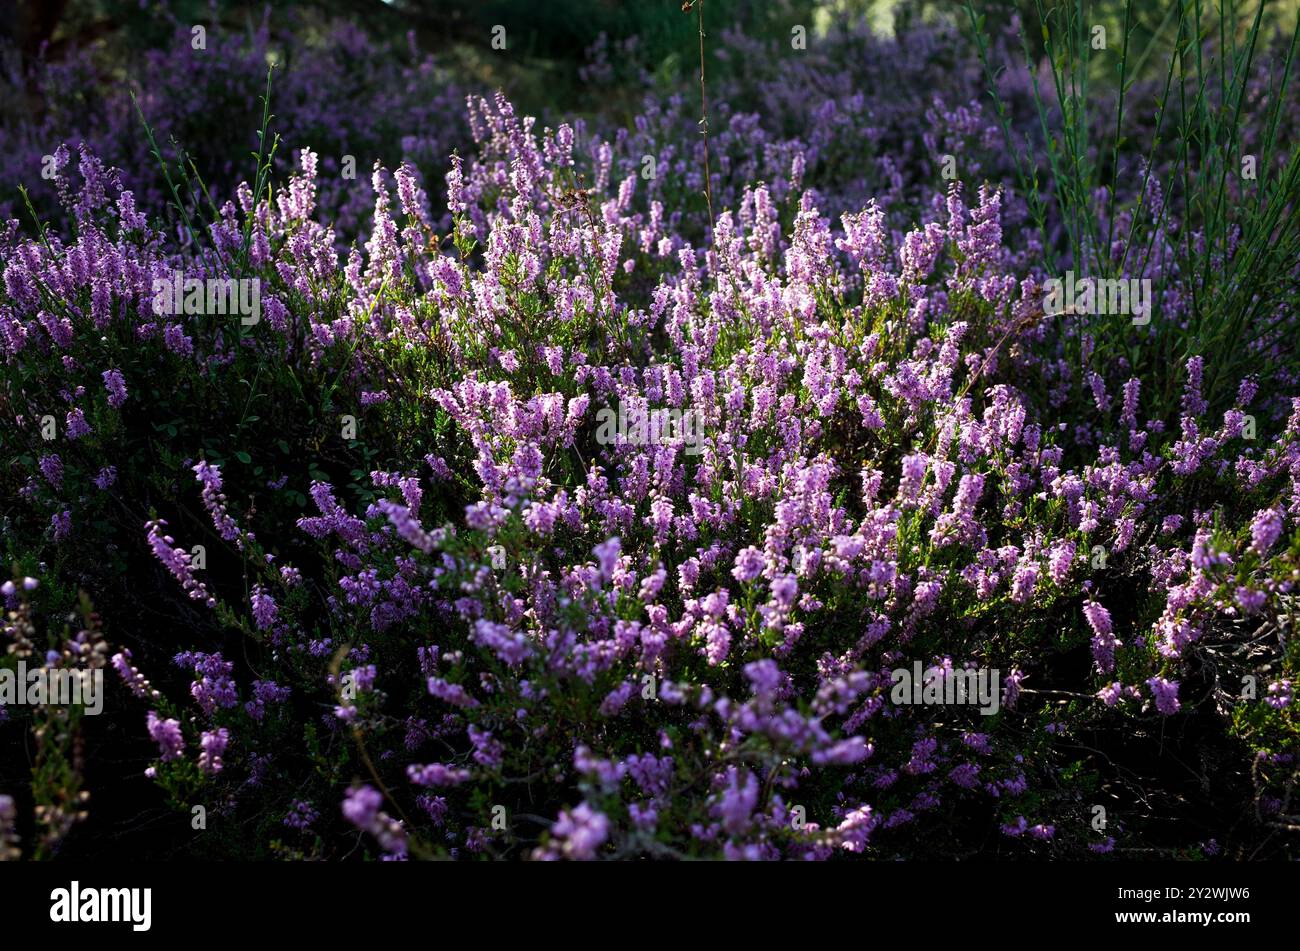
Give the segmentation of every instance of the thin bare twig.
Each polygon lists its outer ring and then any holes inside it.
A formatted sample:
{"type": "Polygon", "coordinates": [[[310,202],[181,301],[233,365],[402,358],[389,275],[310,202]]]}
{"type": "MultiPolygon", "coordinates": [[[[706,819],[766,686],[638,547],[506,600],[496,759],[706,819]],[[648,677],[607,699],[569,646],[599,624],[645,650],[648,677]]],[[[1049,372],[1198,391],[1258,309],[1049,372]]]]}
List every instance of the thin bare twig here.
{"type": "Polygon", "coordinates": [[[707,99],[705,75],[705,39],[703,13],[704,0],[691,0],[683,6],[688,10],[693,6],[697,14],[699,43],[700,83],[702,114],[700,122],[701,131],[704,138],[704,175],[705,195],[709,218],[710,234],[715,223],[711,194],[711,180],[707,99]]]}

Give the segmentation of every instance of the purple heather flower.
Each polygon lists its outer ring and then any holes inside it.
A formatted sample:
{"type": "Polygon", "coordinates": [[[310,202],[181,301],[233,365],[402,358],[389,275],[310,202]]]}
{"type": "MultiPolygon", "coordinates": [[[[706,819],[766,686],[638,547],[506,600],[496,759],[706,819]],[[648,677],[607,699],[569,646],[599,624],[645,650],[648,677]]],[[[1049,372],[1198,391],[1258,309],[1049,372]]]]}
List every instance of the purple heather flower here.
{"type": "Polygon", "coordinates": [[[533,655],[534,649],[526,634],[520,631],[513,631],[509,626],[484,619],[480,619],[475,623],[474,640],[482,646],[489,649],[504,663],[511,666],[517,666],[533,655]]]}
{"type": "Polygon", "coordinates": [[[1292,684],[1290,680],[1283,679],[1269,684],[1265,701],[1270,706],[1278,710],[1284,709],[1292,703],[1292,684]]]}
{"type": "Polygon", "coordinates": [[[739,835],[746,831],[752,820],[752,814],[758,802],[759,788],[757,779],[748,769],[732,766],[728,767],[726,784],[713,809],[713,813],[721,822],[724,830],[731,835],[739,835]]]}
{"type": "Polygon", "coordinates": [[[278,608],[274,599],[259,585],[255,585],[250,598],[253,617],[258,630],[266,630],[272,627],[278,618],[278,608]]]}
{"type": "Polygon", "coordinates": [[[192,468],[202,486],[202,497],[205,507],[209,510],[214,524],[223,540],[237,543],[242,550],[239,529],[233,518],[229,516],[226,506],[226,496],[222,493],[223,483],[220,467],[210,465],[205,461],[201,461],[192,468]]]}
{"type": "Polygon", "coordinates": [[[109,395],[108,400],[110,406],[116,409],[121,407],[128,398],[124,377],[120,370],[111,369],[103,372],[102,376],[105,387],[109,395]]]}
{"type": "Polygon", "coordinates": [[[1177,681],[1171,681],[1159,676],[1153,676],[1146,681],[1155,700],[1158,711],[1165,716],[1169,716],[1178,712],[1181,706],[1178,697],[1178,689],[1179,685],[1177,681]]]}
{"type": "Polygon", "coordinates": [[[183,652],[174,658],[175,665],[193,668],[196,679],[191,685],[191,695],[207,716],[212,716],[217,708],[229,709],[238,705],[238,697],[234,682],[231,677],[234,664],[223,659],[220,653],[210,654],[199,652],[183,652]]]}
{"type": "Polygon", "coordinates": [[[597,546],[594,551],[602,577],[607,580],[612,578],[617,564],[621,547],[620,540],[616,535],[597,546]]]}
{"type": "Polygon", "coordinates": [[[740,551],[737,556],[731,573],[739,582],[746,583],[754,580],[762,573],[765,563],[762,552],[751,546],[740,551]]]}
{"type": "Polygon", "coordinates": [[[1020,685],[1025,676],[1023,671],[1013,668],[1003,680],[1003,686],[1002,705],[1008,709],[1015,709],[1021,690],[1020,685]]]}
{"type": "Polygon", "coordinates": [[[319,817],[319,813],[309,801],[296,799],[292,802],[290,810],[283,820],[285,826],[302,831],[308,831],[312,825],[319,817]]]}
{"type": "Polygon", "coordinates": [[[426,787],[457,785],[470,779],[472,774],[468,770],[435,763],[426,765],[420,765],[412,764],[407,767],[407,775],[412,783],[426,787]]]}
{"type": "Polygon", "coordinates": [[[163,535],[161,530],[167,523],[160,519],[146,523],[147,539],[156,557],[173,575],[182,585],[192,599],[206,602],[208,608],[216,608],[216,601],[210,595],[205,585],[194,577],[190,554],[182,549],[173,547],[174,541],[170,536],[163,535]]]}
{"type": "Polygon", "coordinates": [[[46,454],[39,459],[39,467],[42,474],[50,485],[57,490],[61,488],[64,476],[63,462],[58,454],[46,454]]]}
{"type": "Polygon", "coordinates": [[[276,705],[284,703],[290,695],[290,688],[280,686],[273,681],[260,679],[253,682],[253,699],[244,704],[244,708],[251,718],[259,722],[264,718],[267,705],[276,705]]]}
{"type": "Polygon", "coordinates": [[[429,693],[435,697],[451,705],[461,707],[473,707],[478,705],[478,701],[473,698],[461,685],[450,683],[438,677],[429,677],[427,683],[429,693]]]}
{"type": "Polygon", "coordinates": [[[435,827],[442,827],[448,808],[446,797],[427,795],[417,797],[416,802],[427,814],[435,827]]]}
{"type": "Polygon", "coordinates": [[[158,743],[162,761],[167,762],[180,758],[183,752],[184,742],[179,721],[174,719],[161,719],[155,711],[150,710],[147,715],[147,727],[151,739],[158,743]]]}
{"type": "Polygon", "coordinates": [[[201,772],[211,775],[221,772],[223,766],[222,757],[229,743],[229,732],[226,728],[222,727],[213,730],[202,732],[200,742],[201,750],[198,763],[201,772]]]}
{"type": "Polygon", "coordinates": [[[382,795],[370,785],[362,785],[348,789],[342,808],[345,819],[363,830],[369,828],[378,816],[383,800],[382,795]]]}
{"type": "Polygon", "coordinates": [[[1065,540],[1060,542],[1051,549],[1048,565],[1049,574],[1054,582],[1059,585],[1064,585],[1073,565],[1076,552],[1076,543],[1071,540],[1065,540]]]}
{"type": "Polygon", "coordinates": [[[1024,835],[1029,827],[1028,823],[1024,816],[1018,816],[1014,822],[1005,824],[1001,827],[1001,831],[1006,835],[1012,837],[1018,837],[1024,835]]]}
{"type": "Polygon", "coordinates": [[[66,417],[66,428],[65,433],[68,439],[76,440],[90,434],[92,430],[85,418],[83,410],[76,408],[69,412],[66,417]]]}
{"type": "Polygon", "coordinates": [[[864,851],[868,840],[878,821],[869,805],[862,805],[846,814],[840,825],[834,830],[841,848],[854,853],[860,853],[864,851]]]}
{"type": "Polygon", "coordinates": [[[1277,509],[1271,508],[1262,510],[1257,513],[1250,526],[1251,540],[1250,551],[1262,556],[1273,546],[1281,535],[1283,525],[1281,513],[1277,509]]]}
{"type": "Polygon", "coordinates": [[[138,669],[131,662],[131,653],[127,648],[115,654],[109,659],[111,664],[131,693],[139,699],[153,699],[158,696],[157,692],[151,687],[149,682],[138,669]]]}
{"type": "Polygon", "coordinates": [[[1183,397],[1183,412],[1188,416],[1199,416],[1206,412],[1208,405],[1201,395],[1201,390],[1204,366],[1204,358],[1198,355],[1190,358],[1187,362],[1187,372],[1188,376],[1183,397]]]}
{"type": "Polygon", "coordinates": [[[1103,687],[1097,692],[1096,696],[1104,702],[1109,707],[1115,706],[1126,694],[1122,683],[1117,681],[1103,687]]]}
{"type": "Polygon", "coordinates": [[[561,811],[550,832],[555,840],[549,852],[538,856],[544,858],[562,858],[580,861],[596,859],[599,848],[608,840],[610,822],[604,814],[591,808],[585,801],[570,811],[561,811]]]}
{"type": "Polygon", "coordinates": [[[1116,647],[1121,646],[1122,642],[1113,635],[1111,616],[1104,606],[1094,601],[1085,601],[1083,611],[1088,624],[1093,631],[1092,651],[1097,671],[1102,674],[1107,674],[1114,670],[1115,663],[1114,652],[1116,647]]]}

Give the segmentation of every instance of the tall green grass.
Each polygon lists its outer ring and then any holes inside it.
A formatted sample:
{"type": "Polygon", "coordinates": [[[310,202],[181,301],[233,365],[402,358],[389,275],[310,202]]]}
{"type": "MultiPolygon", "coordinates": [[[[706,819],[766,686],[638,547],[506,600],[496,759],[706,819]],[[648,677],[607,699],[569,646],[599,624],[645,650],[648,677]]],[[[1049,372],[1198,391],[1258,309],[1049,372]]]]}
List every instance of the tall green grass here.
{"type": "MultiPolygon", "coordinates": [[[[1049,84],[1040,82],[1035,43],[1022,31],[1022,51],[1031,76],[1041,142],[1016,141],[998,85],[985,18],[966,0],[967,17],[988,81],[995,112],[1017,163],[1017,181],[1043,236],[1043,267],[1052,275],[1067,269],[1101,279],[1153,274],[1153,310],[1150,327],[1133,329],[1124,315],[1070,317],[1096,341],[1091,360],[1097,367],[1118,356],[1126,357],[1162,416],[1176,409],[1185,358],[1199,353],[1207,360],[1205,393],[1213,408],[1227,406],[1240,379],[1251,373],[1266,380],[1281,370],[1296,370],[1295,341],[1285,339],[1300,296],[1297,278],[1300,243],[1300,156],[1281,136],[1288,98],[1297,96],[1294,66],[1300,23],[1285,37],[1265,38],[1265,0],[1252,5],[1224,0],[1213,10],[1202,0],[1171,0],[1155,34],[1138,50],[1129,40],[1137,9],[1133,0],[1124,0],[1120,37],[1109,31],[1106,50],[1092,48],[1093,28],[1104,16],[1084,0],[1045,5],[1035,0],[1049,84]],[[1188,319],[1178,322],[1162,311],[1161,300],[1177,278],[1190,298],[1188,319]],[[1118,181],[1122,158],[1141,158],[1142,181],[1118,181]],[[1264,87],[1251,89],[1251,75],[1266,64],[1264,87]],[[1061,222],[1063,238],[1050,240],[1048,221],[1061,222]],[[1256,179],[1243,178],[1243,161],[1254,163],[1256,179]],[[1125,206],[1132,216],[1126,228],[1116,223],[1125,206]],[[1117,261],[1109,251],[1116,240],[1125,248],[1117,261]],[[1153,185],[1164,199],[1153,208],[1153,185]]],[[[1075,335],[1075,355],[1084,358],[1075,335]]]]}

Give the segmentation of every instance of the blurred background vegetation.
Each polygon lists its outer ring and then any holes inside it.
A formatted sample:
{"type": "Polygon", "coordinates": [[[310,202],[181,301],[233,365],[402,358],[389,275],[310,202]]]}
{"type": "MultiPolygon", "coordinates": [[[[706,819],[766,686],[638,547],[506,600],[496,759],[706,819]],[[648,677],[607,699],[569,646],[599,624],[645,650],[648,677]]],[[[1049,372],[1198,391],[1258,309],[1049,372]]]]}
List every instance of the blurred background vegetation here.
{"type": "MultiPolygon", "coordinates": [[[[697,26],[694,14],[680,0],[291,0],[275,0],[271,29],[313,30],[340,18],[363,28],[375,38],[406,42],[409,34],[420,50],[435,54],[465,78],[504,88],[521,105],[587,112],[581,67],[603,34],[612,66],[662,78],[666,88],[697,67],[697,26]],[[509,56],[498,55],[489,45],[495,25],[506,26],[509,56]]],[[[219,23],[229,28],[250,27],[262,21],[268,7],[265,0],[175,0],[165,3],[135,0],[0,0],[0,46],[9,48],[9,71],[42,56],[56,60],[72,46],[102,45],[109,54],[125,58],[165,44],[178,23],[219,23]]],[[[965,0],[705,0],[706,30],[737,29],[755,36],[788,36],[792,25],[803,24],[812,34],[864,18],[883,33],[919,20],[948,20],[967,27],[965,0]]],[[[1125,0],[975,0],[974,7],[994,25],[1016,18],[1025,26],[1033,55],[1042,56],[1042,14],[1080,3],[1087,21],[1120,31],[1124,17],[1125,0]]],[[[1146,0],[1133,4],[1129,41],[1147,70],[1162,69],[1176,35],[1177,0],[1146,0]]],[[[1265,31],[1293,29],[1300,0],[1265,0],[1265,31]]],[[[746,64],[717,62],[709,68],[743,70],[746,64]]]]}

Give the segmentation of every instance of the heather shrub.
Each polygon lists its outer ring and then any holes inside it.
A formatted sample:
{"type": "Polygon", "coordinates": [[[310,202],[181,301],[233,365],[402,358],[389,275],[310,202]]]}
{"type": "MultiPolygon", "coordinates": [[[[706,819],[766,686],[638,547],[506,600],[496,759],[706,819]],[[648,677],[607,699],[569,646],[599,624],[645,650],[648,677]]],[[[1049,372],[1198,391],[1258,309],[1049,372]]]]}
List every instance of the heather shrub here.
{"type": "MultiPolygon", "coordinates": [[[[1066,199],[1025,193],[997,146],[998,124],[961,103],[984,81],[979,56],[945,30],[886,42],[843,31],[792,74],[790,89],[841,88],[854,42],[872,42],[918,78],[953,55],[930,125],[873,101],[801,111],[772,75],[739,78],[710,116],[711,221],[687,90],[621,126],[520,116],[505,95],[468,97],[465,146],[434,170],[426,113],[411,121],[429,154],[371,171],[369,212],[357,238],[341,218],[351,202],[305,137],[287,177],[263,125],[247,182],[193,211],[141,199],[89,147],[59,150],[54,190],[61,210],[0,232],[0,410],[4,415],[5,661],[112,673],[105,707],[130,736],[131,765],[174,810],[195,856],[268,858],[777,858],[1096,857],[1119,851],[1292,857],[1296,651],[1290,632],[1300,549],[1300,396],[1282,336],[1296,328],[1280,283],[1235,316],[1250,358],[1226,363],[1192,318],[1205,278],[1171,265],[1144,313],[1053,309],[1042,213],[1065,233],[1066,199]],[[892,181],[888,158],[952,149],[971,162],[956,182],[928,172],[892,181]]],[[[47,737],[32,786],[33,820],[11,837],[38,858],[72,848],[98,794],[81,754],[94,721],[73,708],[47,737]]],[[[1157,207],[1149,182],[1116,198],[1129,234],[1112,249],[1190,241],[1188,198],[1157,207]]],[[[16,722],[60,713],[0,706],[16,722]]]]}

